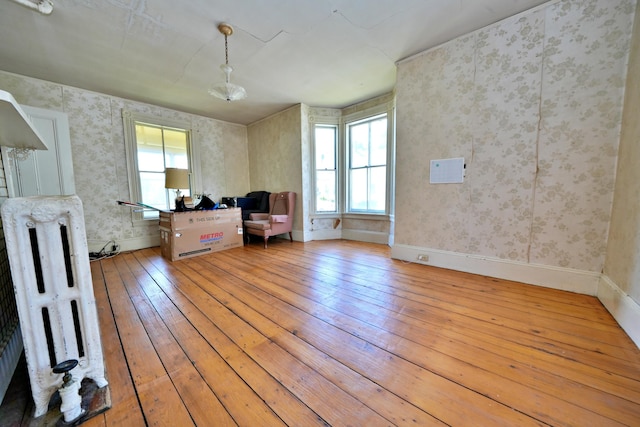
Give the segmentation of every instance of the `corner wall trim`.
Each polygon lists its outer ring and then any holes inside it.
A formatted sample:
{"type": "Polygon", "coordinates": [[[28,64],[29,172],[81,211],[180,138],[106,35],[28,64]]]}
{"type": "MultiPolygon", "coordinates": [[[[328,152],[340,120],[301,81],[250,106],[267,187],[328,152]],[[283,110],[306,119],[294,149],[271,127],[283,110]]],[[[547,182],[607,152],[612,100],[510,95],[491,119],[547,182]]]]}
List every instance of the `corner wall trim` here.
{"type": "Polygon", "coordinates": [[[614,282],[607,276],[603,274],[600,279],[597,296],[600,301],[611,314],[636,345],[640,348],[640,306],[635,300],[630,297],[614,282]]]}
{"type": "Polygon", "coordinates": [[[438,250],[406,245],[393,245],[391,252],[391,258],[427,265],[509,280],[567,291],[595,296],[597,295],[600,278],[600,273],[535,264],[530,264],[490,257],[438,250]],[[428,255],[430,261],[426,262],[418,261],[418,255],[428,255]]]}

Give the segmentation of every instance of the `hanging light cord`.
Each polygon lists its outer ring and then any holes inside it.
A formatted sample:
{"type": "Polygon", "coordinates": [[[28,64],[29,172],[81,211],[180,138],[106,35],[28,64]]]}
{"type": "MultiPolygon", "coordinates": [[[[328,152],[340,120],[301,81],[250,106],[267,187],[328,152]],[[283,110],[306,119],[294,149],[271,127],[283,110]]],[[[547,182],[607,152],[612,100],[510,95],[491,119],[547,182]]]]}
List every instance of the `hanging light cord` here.
{"type": "Polygon", "coordinates": [[[227,66],[228,64],[228,47],[227,36],[228,35],[224,34],[225,42],[225,62],[227,66]]]}

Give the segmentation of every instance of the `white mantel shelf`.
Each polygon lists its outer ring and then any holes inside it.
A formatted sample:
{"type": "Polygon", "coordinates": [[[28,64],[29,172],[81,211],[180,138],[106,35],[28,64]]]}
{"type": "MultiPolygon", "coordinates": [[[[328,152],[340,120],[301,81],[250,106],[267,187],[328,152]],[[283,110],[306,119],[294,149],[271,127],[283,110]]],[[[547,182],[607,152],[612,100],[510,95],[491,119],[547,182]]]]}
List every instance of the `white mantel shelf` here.
{"type": "Polygon", "coordinates": [[[29,118],[11,94],[3,90],[0,90],[0,146],[29,149],[48,150],[44,141],[32,124],[29,118]]]}

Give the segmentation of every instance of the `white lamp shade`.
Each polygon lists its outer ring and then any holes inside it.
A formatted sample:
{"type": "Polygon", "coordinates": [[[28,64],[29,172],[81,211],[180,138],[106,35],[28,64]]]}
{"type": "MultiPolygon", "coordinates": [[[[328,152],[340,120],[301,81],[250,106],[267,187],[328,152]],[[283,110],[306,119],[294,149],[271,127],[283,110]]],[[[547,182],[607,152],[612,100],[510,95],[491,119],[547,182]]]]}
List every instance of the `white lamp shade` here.
{"type": "Polygon", "coordinates": [[[242,87],[234,84],[230,82],[230,75],[234,68],[227,64],[223,64],[220,68],[222,69],[226,76],[225,82],[221,82],[214,85],[209,91],[211,95],[230,102],[231,101],[245,99],[247,96],[246,90],[242,87]]]}
{"type": "Polygon", "coordinates": [[[165,168],[165,188],[170,189],[189,189],[189,175],[187,169],[171,168],[165,168]]]}
{"type": "Polygon", "coordinates": [[[209,91],[210,94],[218,98],[228,101],[232,101],[244,99],[247,97],[246,90],[242,87],[232,83],[222,82],[213,86],[209,91]]]}

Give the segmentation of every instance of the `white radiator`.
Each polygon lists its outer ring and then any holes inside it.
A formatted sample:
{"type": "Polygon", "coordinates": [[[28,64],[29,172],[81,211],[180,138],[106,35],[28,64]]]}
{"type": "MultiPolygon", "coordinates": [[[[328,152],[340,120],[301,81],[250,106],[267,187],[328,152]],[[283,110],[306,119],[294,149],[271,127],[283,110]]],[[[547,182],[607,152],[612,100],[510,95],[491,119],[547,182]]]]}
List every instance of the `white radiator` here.
{"type": "Polygon", "coordinates": [[[39,196],[7,199],[2,206],[2,219],[22,333],[27,364],[35,407],[35,418],[47,413],[49,400],[62,382],[61,375],[52,373],[52,366],[69,359],[77,359],[80,363],[71,373],[77,381],[87,378],[93,379],[98,387],[106,386],[104,363],[90,269],[82,205],[78,196],[39,196]]]}

